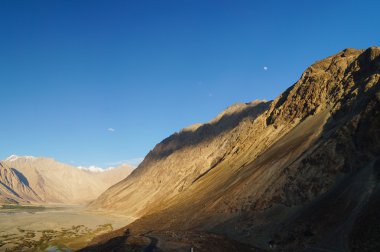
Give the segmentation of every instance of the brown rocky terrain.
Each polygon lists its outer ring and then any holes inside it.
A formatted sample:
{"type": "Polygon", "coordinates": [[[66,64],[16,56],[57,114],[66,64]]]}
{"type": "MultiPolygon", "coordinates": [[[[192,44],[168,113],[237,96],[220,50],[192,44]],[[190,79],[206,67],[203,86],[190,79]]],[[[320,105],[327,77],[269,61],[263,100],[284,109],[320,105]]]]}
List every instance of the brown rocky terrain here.
{"type": "Polygon", "coordinates": [[[99,196],[104,191],[111,186],[129,175],[134,168],[126,165],[116,168],[103,171],[96,171],[85,169],[81,169],[68,165],[60,163],[50,158],[22,157],[13,156],[0,162],[0,203],[26,204],[30,203],[39,204],[49,203],[70,204],[85,204],[99,196]]]}
{"type": "Polygon", "coordinates": [[[16,204],[20,203],[24,204],[30,202],[43,202],[38,196],[33,190],[33,189],[29,187],[28,183],[25,183],[25,179],[19,174],[17,170],[8,167],[0,163],[0,203],[16,204]]]}
{"type": "Polygon", "coordinates": [[[162,200],[170,198],[186,190],[193,183],[219,164],[224,158],[227,152],[232,151],[233,147],[238,139],[238,135],[232,132],[239,122],[244,119],[249,120],[253,120],[268,107],[268,103],[259,101],[255,101],[247,104],[236,104],[232,106],[208,123],[202,125],[192,126],[188,127],[164,140],[151,151],[140,165],[138,169],[133,172],[128,180],[125,180],[115,185],[100,196],[101,197],[91,204],[92,207],[121,212],[128,215],[139,217],[148,212],[148,208],[156,209],[162,200]],[[151,169],[154,165],[155,169],[151,169]]]}
{"type": "Polygon", "coordinates": [[[380,131],[380,48],[372,47],[365,50],[347,49],[315,63],[306,70],[298,81],[272,102],[256,102],[233,106],[208,123],[184,129],[159,143],[130,176],[108,189],[96,200],[90,204],[91,208],[123,213],[140,219],[125,228],[96,239],[85,251],[121,251],[140,245],[139,249],[153,246],[159,250],[185,251],[192,247],[201,251],[241,251],[245,250],[316,251],[379,251],[380,220],[376,211],[379,207],[380,131]],[[249,247],[216,246],[214,242],[220,236],[225,236],[249,247]],[[204,232],[211,238],[201,242],[204,232]],[[142,240],[151,239],[147,246],[142,240]]]}

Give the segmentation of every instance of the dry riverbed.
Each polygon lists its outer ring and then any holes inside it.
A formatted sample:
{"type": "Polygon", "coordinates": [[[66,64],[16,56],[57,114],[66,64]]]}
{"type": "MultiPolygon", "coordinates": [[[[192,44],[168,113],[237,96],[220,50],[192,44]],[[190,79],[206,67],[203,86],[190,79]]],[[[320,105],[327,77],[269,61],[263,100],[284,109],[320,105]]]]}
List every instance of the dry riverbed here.
{"type": "Polygon", "coordinates": [[[4,206],[0,208],[0,251],[73,251],[86,245],[94,236],[114,230],[124,226],[131,222],[133,219],[123,216],[112,215],[86,211],[83,207],[65,206],[4,206]]]}

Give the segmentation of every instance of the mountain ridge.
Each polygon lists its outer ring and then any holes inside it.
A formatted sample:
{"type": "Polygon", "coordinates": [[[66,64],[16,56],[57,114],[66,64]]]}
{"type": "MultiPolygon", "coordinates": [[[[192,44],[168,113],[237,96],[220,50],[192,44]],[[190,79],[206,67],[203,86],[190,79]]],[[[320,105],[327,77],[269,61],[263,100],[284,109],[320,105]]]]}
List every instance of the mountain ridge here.
{"type": "Polygon", "coordinates": [[[30,204],[49,204],[53,203],[58,204],[83,204],[92,200],[107,188],[128,175],[132,170],[132,166],[122,166],[101,172],[82,169],[61,163],[52,158],[13,155],[0,162],[0,184],[3,188],[0,192],[0,198],[3,203],[30,204]],[[70,183],[65,182],[70,180],[70,183]]]}

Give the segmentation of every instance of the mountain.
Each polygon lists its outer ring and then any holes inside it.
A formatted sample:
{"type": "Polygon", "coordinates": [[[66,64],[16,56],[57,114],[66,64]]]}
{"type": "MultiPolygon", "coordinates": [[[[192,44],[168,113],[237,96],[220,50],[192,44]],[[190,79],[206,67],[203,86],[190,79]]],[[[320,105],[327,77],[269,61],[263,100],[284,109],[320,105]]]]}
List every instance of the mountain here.
{"type": "Polygon", "coordinates": [[[0,203],[4,204],[12,204],[34,202],[42,202],[42,201],[29,185],[26,180],[18,171],[13,168],[10,168],[0,163],[0,203]]]}
{"type": "Polygon", "coordinates": [[[130,176],[108,189],[89,206],[93,208],[119,212],[140,218],[125,228],[94,240],[92,245],[83,251],[95,251],[106,248],[110,250],[138,243],[136,237],[150,239],[151,245],[163,250],[179,250],[193,247],[198,251],[243,251],[230,242],[231,248],[217,246],[218,241],[230,239],[250,247],[248,251],[263,251],[272,249],[283,251],[380,251],[380,220],[377,213],[380,203],[380,48],[372,47],[365,50],[347,49],[311,65],[296,83],[271,102],[258,102],[235,105],[210,122],[202,125],[195,125],[171,136],[157,145],[130,176]]]}
{"type": "Polygon", "coordinates": [[[235,152],[234,146],[239,139],[239,132],[235,129],[238,125],[240,121],[246,121],[247,124],[268,108],[269,103],[261,101],[255,101],[245,104],[236,104],[228,108],[215,118],[208,123],[200,125],[192,125],[169,137],[156,146],[146,157],[137,169],[130,175],[129,179],[123,181],[113,186],[89,206],[123,213],[137,218],[149,212],[150,209],[156,209],[163,201],[183,192],[196,181],[224,160],[228,152],[235,152]]]}
{"type": "Polygon", "coordinates": [[[40,204],[47,203],[76,204],[84,204],[93,200],[109,187],[128,176],[132,169],[132,167],[126,165],[116,168],[104,170],[81,169],[65,164],[60,163],[50,158],[23,156],[12,156],[0,162],[0,203],[36,203],[40,204]]]}

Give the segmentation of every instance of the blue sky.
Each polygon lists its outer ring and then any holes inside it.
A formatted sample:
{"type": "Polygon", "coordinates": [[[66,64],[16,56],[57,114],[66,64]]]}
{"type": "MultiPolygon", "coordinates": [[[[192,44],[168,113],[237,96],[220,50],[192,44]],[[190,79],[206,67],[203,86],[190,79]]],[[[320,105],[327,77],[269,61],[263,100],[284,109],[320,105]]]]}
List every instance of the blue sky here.
{"type": "Polygon", "coordinates": [[[0,4],[0,83],[1,87],[0,108],[1,121],[0,126],[0,159],[12,154],[54,157],[60,161],[78,165],[107,167],[123,162],[134,162],[145,155],[162,139],[190,124],[207,121],[231,104],[259,99],[273,99],[296,81],[307,66],[316,61],[348,47],[363,48],[380,44],[379,1],[212,1],[204,0],[98,1],[94,0],[40,1],[2,0],[0,4]]]}

